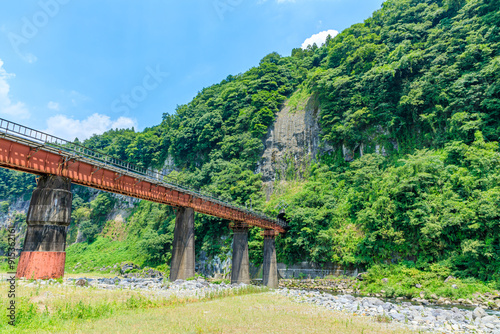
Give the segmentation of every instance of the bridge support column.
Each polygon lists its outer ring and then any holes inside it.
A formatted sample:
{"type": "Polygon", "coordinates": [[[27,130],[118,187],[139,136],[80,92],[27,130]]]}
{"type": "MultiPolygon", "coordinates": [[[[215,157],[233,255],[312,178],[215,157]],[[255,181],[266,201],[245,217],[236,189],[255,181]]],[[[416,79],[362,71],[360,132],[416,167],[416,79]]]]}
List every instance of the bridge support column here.
{"type": "Polygon", "coordinates": [[[17,269],[16,277],[23,277],[31,279],[37,279],[60,278],[64,277],[65,259],[65,251],[67,230],[70,223],[72,202],[71,183],[69,179],[63,177],[50,175],[40,177],[37,188],[33,191],[27,216],[27,231],[22,252],[19,261],[17,269]]]}
{"type": "Polygon", "coordinates": [[[174,281],[178,279],[186,279],[195,276],[195,251],[194,228],[194,210],[191,208],[185,207],[181,207],[177,209],[172,252],[172,257],[170,269],[170,281],[174,281]]]}
{"type": "Polygon", "coordinates": [[[263,285],[267,286],[271,288],[277,288],[279,283],[278,279],[277,262],[276,258],[275,237],[275,230],[264,230],[264,247],[263,270],[263,285]]]}
{"type": "Polygon", "coordinates": [[[231,278],[231,283],[241,283],[250,284],[249,265],[248,242],[248,234],[249,228],[247,224],[241,223],[232,223],[230,226],[233,231],[232,265],[231,278]]]}

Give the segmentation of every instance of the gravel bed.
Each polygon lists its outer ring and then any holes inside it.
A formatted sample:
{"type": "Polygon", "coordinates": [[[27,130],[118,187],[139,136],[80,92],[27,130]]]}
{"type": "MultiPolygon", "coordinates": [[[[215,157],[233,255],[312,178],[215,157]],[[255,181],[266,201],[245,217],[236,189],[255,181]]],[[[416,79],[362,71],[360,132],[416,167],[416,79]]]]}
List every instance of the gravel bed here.
{"type": "Polygon", "coordinates": [[[227,284],[223,282],[216,284],[211,283],[202,278],[194,280],[184,280],[180,279],[172,282],[162,278],[116,278],[72,278],[64,279],[63,283],[60,283],[55,280],[38,280],[30,282],[22,280],[18,281],[21,286],[31,287],[44,286],[74,286],[88,289],[91,288],[107,290],[131,290],[139,292],[149,296],[166,297],[176,297],[180,298],[189,297],[196,297],[201,298],[210,293],[216,293],[225,290],[234,289],[238,289],[248,286],[244,283],[234,284],[227,284]]]}
{"type": "Polygon", "coordinates": [[[300,290],[283,288],[275,291],[278,294],[289,297],[293,300],[300,303],[309,303],[319,305],[328,309],[345,312],[361,316],[375,317],[380,321],[389,321],[402,324],[413,330],[446,333],[491,333],[500,334],[500,319],[496,316],[487,314],[483,308],[478,307],[473,310],[465,310],[454,307],[448,310],[420,305],[414,305],[408,302],[395,303],[387,302],[374,297],[356,297],[349,295],[332,295],[324,292],[300,290]]]}

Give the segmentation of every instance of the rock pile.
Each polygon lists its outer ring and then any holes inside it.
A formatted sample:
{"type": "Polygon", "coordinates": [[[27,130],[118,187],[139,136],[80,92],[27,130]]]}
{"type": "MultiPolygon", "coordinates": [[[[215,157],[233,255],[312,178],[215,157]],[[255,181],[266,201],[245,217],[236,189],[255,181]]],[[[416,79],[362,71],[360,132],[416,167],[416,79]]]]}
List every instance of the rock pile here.
{"type": "Polygon", "coordinates": [[[306,289],[317,289],[325,291],[336,292],[336,293],[357,294],[361,291],[358,290],[359,283],[351,279],[338,279],[334,280],[320,279],[304,279],[300,280],[292,279],[282,279],[279,283],[279,287],[285,288],[306,289]]]}
{"type": "MultiPolygon", "coordinates": [[[[492,310],[500,310],[500,291],[495,291],[482,293],[476,292],[469,298],[452,299],[438,296],[434,294],[428,295],[422,290],[418,297],[412,298],[410,301],[424,305],[454,305],[466,307],[479,307],[492,310]]],[[[334,293],[349,294],[362,294],[359,288],[360,283],[355,280],[347,278],[345,279],[337,279],[333,280],[327,279],[301,279],[303,280],[292,279],[280,280],[279,286],[283,288],[311,290],[317,290],[334,293]]],[[[380,293],[366,294],[367,297],[386,297],[385,290],[380,290],[380,293]]],[[[405,297],[399,297],[395,299],[402,301],[407,300],[405,297]]],[[[415,287],[420,290],[423,286],[416,283],[415,287]]],[[[447,282],[455,278],[451,276],[444,281],[447,282]]],[[[458,287],[454,284],[450,286],[456,290],[458,287]]],[[[386,284],[388,280],[385,278],[381,281],[386,284]]]]}
{"type": "Polygon", "coordinates": [[[317,291],[293,290],[285,288],[276,290],[276,293],[290,297],[297,302],[317,304],[332,310],[342,311],[358,315],[375,317],[380,321],[391,321],[396,322],[415,330],[422,330],[437,331],[441,333],[491,333],[500,334],[500,319],[496,316],[490,315],[482,308],[478,307],[473,310],[466,310],[455,307],[448,310],[428,307],[421,305],[414,305],[408,302],[397,303],[385,302],[380,299],[372,297],[356,297],[349,295],[333,295],[317,291]]]}
{"type": "Polygon", "coordinates": [[[208,294],[230,289],[238,289],[247,286],[245,283],[235,284],[227,284],[223,282],[219,284],[211,283],[202,278],[194,280],[178,280],[171,282],[163,278],[140,278],[136,277],[124,278],[115,277],[113,278],[70,278],[66,279],[61,283],[55,280],[38,280],[31,282],[22,279],[19,284],[29,287],[34,287],[42,285],[65,286],[74,286],[80,288],[93,288],[111,290],[128,289],[155,295],[162,297],[202,297],[208,294]]]}

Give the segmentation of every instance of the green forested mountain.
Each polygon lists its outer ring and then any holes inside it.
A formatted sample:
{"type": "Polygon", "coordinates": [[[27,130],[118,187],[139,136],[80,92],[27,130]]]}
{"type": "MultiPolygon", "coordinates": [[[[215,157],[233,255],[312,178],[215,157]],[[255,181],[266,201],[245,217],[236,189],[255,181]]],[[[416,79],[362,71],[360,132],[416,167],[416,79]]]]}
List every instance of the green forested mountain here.
{"type": "Polygon", "coordinates": [[[496,140],[500,134],[499,94],[500,64],[499,51],[500,31],[500,2],[496,1],[388,1],[364,23],[352,26],[329,43],[327,59],[310,80],[321,98],[323,109],[322,125],[326,132],[325,138],[336,144],[345,144],[352,148],[361,143],[367,143],[378,133],[396,139],[404,151],[425,147],[441,147],[451,140],[462,140],[468,143],[473,142],[475,131],[481,130],[487,140],[496,140]]]}
{"type": "MultiPolygon", "coordinates": [[[[432,265],[450,268],[458,275],[497,280],[500,267],[500,153],[498,142],[500,134],[500,0],[389,0],[370,18],[345,30],[334,38],[329,38],[324,46],[293,50],[289,58],[273,53],[263,58],[259,65],[242,74],[228,77],[220,83],[204,89],[188,104],[179,106],[173,115],[164,114],[162,123],[139,133],[132,130],[112,130],[84,141],[85,145],[142,166],[162,169],[167,165],[176,169],[171,175],[193,186],[245,205],[251,202],[254,207],[276,214],[278,202],[286,201],[291,230],[278,241],[278,260],[292,263],[300,261],[333,262],[348,266],[406,261],[424,269],[432,265]],[[306,180],[287,180],[284,193],[276,194],[266,203],[262,190],[261,175],[254,172],[261,157],[268,129],[286,100],[293,101],[313,95],[320,101],[321,139],[336,149],[317,158],[306,180]]],[[[128,221],[126,235],[120,242],[121,250],[147,264],[158,265],[169,259],[174,213],[156,204],[140,203],[128,221]]],[[[88,239],[78,249],[92,247],[87,243],[103,244],[103,216],[113,200],[102,194],[89,204],[82,191],[73,211],[73,230],[78,226],[88,239]]],[[[229,234],[226,221],[197,214],[197,249],[216,254],[228,248],[228,240],[220,237],[229,234]]],[[[16,178],[16,189],[26,180],[11,173],[1,172],[0,199],[20,195],[11,188],[1,186],[16,178]]],[[[253,262],[261,261],[261,237],[256,230],[251,232],[250,251],[253,262]]]]}

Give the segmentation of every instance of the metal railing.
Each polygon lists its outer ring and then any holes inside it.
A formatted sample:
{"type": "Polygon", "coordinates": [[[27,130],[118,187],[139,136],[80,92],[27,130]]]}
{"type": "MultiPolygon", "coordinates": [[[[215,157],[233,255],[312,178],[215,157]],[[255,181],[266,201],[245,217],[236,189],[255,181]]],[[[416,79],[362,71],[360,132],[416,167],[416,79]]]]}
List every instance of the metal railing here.
{"type": "Polygon", "coordinates": [[[34,146],[38,145],[42,147],[52,148],[65,153],[72,159],[89,160],[97,165],[103,165],[103,167],[110,167],[115,170],[118,169],[122,174],[133,175],[139,179],[155,182],[197,197],[202,198],[221,205],[232,208],[274,223],[286,229],[287,224],[281,220],[271,218],[263,213],[258,211],[248,209],[237,204],[227,202],[208,192],[193,189],[188,185],[168,175],[163,171],[157,171],[150,168],[144,168],[111,156],[98,151],[73,142],[68,141],[34,129],[0,118],[0,133],[11,135],[30,141],[34,146]]]}

